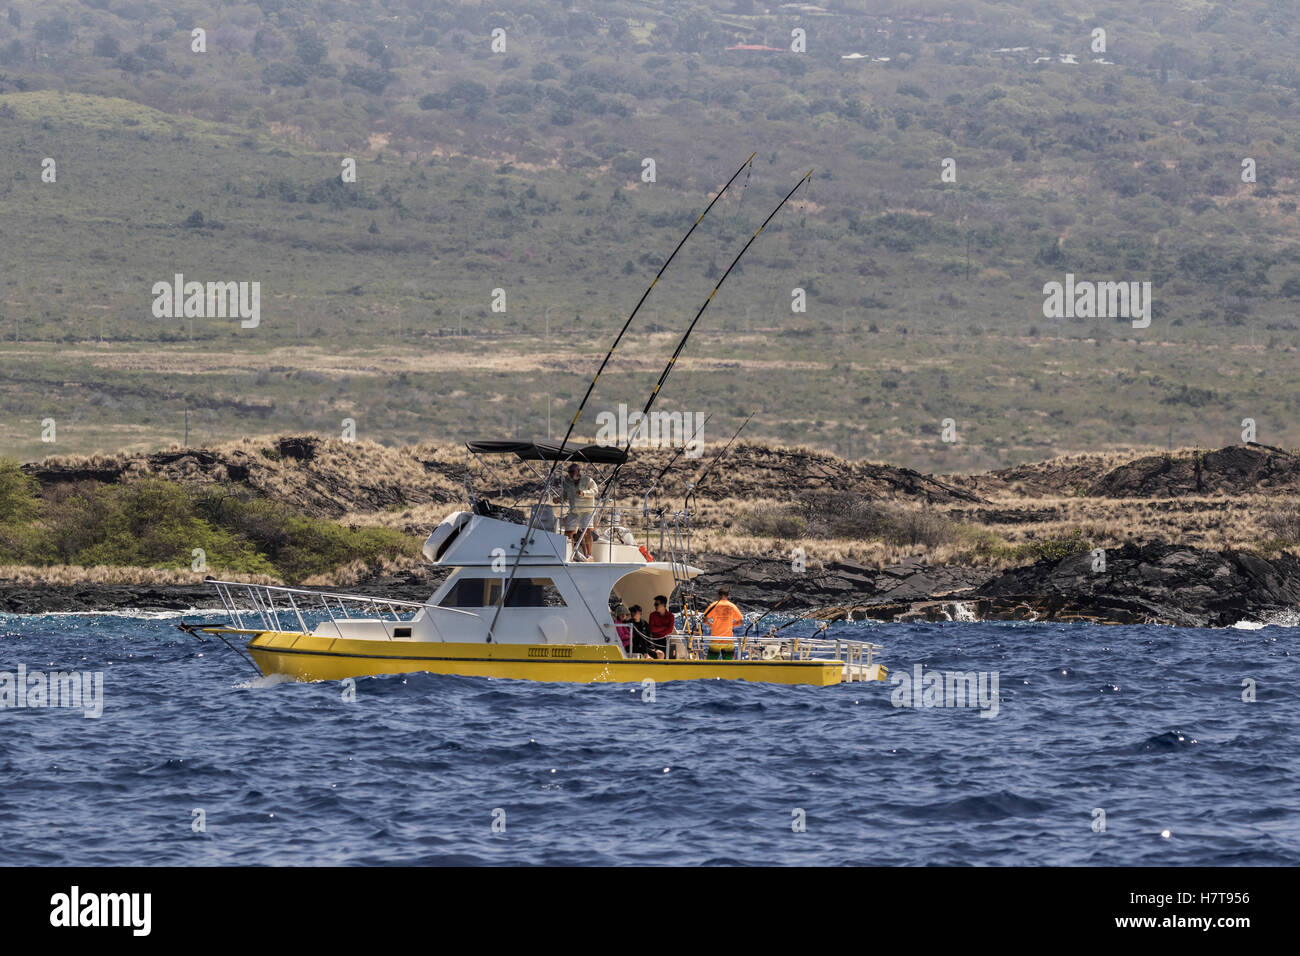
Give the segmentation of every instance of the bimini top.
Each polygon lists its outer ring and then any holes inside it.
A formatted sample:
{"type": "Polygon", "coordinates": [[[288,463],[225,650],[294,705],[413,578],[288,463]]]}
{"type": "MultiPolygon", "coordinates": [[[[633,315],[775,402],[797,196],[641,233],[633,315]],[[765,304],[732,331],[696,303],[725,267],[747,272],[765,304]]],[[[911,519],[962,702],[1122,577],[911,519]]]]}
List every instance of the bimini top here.
{"type": "Polygon", "coordinates": [[[548,440],[524,441],[510,440],[467,441],[468,450],[478,454],[513,454],[522,460],[569,461],[582,461],[600,464],[621,464],[627,461],[629,455],[620,447],[595,444],[582,445],[565,444],[562,455],[560,443],[548,440]]]}

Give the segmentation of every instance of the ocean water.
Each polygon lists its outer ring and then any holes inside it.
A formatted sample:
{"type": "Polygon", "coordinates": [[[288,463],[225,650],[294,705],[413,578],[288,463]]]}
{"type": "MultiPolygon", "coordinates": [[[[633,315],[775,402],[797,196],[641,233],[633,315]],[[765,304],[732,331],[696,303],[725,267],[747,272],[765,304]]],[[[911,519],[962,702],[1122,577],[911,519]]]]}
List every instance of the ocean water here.
{"type": "Polygon", "coordinates": [[[426,675],[362,678],[350,703],[337,683],[305,684],[255,677],[247,665],[215,640],[200,643],[157,615],[0,616],[0,672],[100,671],[103,675],[102,717],[87,718],[77,709],[28,707],[0,711],[0,864],[520,864],[1255,865],[1300,863],[1300,698],[1292,627],[1230,630],[1018,624],[838,624],[828,632],[880,642],[891,675],[955,671],[998,676],[996,706],[929,706],[893,681],[819,688],[706,681],[659,684],[652,702],[634,685],[565,685],[426,675]]]}

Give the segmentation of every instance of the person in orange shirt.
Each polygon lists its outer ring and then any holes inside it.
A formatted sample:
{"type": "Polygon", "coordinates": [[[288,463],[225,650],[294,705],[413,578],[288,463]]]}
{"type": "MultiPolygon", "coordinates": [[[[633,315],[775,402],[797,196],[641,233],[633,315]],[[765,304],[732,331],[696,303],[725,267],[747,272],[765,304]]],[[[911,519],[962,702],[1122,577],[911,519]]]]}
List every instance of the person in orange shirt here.
{"type": "Polygon", "coordinates": [[[743,621],[743,616],[736,605],[729,600],[729,588],[723,587],[718,590],[718,597],[702,614],[703,619],[709,621],[711,638],[707,655],[707,659],[734,659],[735,643],[733,637],[733,627],[743,621]]]}

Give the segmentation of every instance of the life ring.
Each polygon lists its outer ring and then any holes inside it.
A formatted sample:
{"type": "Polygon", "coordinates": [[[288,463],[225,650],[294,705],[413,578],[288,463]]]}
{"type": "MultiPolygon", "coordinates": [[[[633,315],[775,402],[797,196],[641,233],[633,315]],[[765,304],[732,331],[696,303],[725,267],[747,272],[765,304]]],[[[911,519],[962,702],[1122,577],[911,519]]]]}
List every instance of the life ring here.
{"type": "Polygon", "coordinates": [[[646,560],[649,564],[655,560],[652,555],[644,545],[639,546],[639,550],[642,555],[646,560]]]}

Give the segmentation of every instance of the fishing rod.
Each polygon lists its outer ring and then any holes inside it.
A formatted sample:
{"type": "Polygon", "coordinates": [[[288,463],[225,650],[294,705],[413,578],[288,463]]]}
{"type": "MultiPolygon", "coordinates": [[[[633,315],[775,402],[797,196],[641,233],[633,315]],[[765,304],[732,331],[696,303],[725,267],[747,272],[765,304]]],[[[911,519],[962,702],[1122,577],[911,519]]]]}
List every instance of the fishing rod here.
{"type": "Polygon", "coordinates": [[[505,602],[524,552],[536,526],[537,518],[560,461],[564,459],[564,450],[589,400],[600,377],[638,312],[663,274],[701,222],[744,169],[752,168],[755,151],[736,171],[713,198],[667,258],[625,321],[592,379],[560,444],[559,449],[543,483],[537,507],[532,510],[520,547],[502,589],[500,598],[487,632],[486,641],[491,642],[494,628],[505,602]]]}
{"type": "MultiPolygon", "coordinates": [[[[649,551],[650,541],[650,533],[648,497],[689,446],[691,440],[686,440],[682,445],[672,456],[667,464],[648,485],[643,495],[643,518],[646,523],[646,550],[649,551]]],[[[711,418],[713,413],[711,411],[694,431],[691,441],[695,440],[711,418]]],[[[659,509],[658,515],[662,516],[663,510],[659,509]]],[[[661,549],[662,547],[662,534],[661,536],[661,549]]]]}
{"type": "MultiPolygon", "coordinates": [[[[688,560],[691,550],[691,527],[689,519],[689,502],[695,491],[701,485],[734,442],[744,428],[752,418],[753,412],[744,420],[721,450],[714,457],[697,480],[692,483],[687,482],[687,492],[683,502],[683,513],[686,517],[687,524],[686,539],[686,556],[688,560]]],[[[695,591],[693,583],[688,581],[687,586],[688,591],[683,593],[683,612],[686,613],[686,601],[688,597],[693,606],[695,602],[695,591]]],[[[703,612],[707,614],[708,608],[703,612]]]]}
{"type": "Polygon", "coordinates": [[[754,413],[751,412],[720,451],[712,460],[701,475],[695,482],[687,484],[687,493],[683,502],[683,508],[689,510],[689,500],[696,495],[699,488],[724,456],[744,428],[752,418],[754,413]]]}
{"type": "MultiPolygon", "coordinates": [[[[765,638],[771,638],[787,627],[799,622],[808,620],[804,617],[795,617],[784,624],[772,629],[765,635],[762,636],[765,638]]],[[[827,630],[832,622],[828,621],[816,630],[811,637],[815,637],[827,630]]]]}
{"type": "MultiPolygon", "coordinates": [[[[728,277],[755,240],[800,187],[810,180],[814,170],[810,170],[795,185],[772,211],[745,244],[727,268],[687,328],[649,396],[642,411],[642,421],[647,418],[656,399],[684,348],[699,320],[728,277]]],[[[623,464],[618,462],[605,482],[601,494],[607,489],[617,476],[623,464]]],[[[630,448],[632,437],[630,435],[624,449],[625,454],[630,448]]]]}
{"type": "MultiPolygon", "coordinates": [[[[647,489],[647,494],[654,489],[676,462],[685,450],[686,451],[690,443],[689,441],[684,441],[683,444],[670,459],[668,463],[651,482],[647,489]]],[[[693,438],[699,435],[702,430],[704,425],[708,423],[712,416],[711,411],[694,431],[693,438]]]]}
{"type": "Polygon", "coordinates": [[[742,637],[747,636],[751,628],[755,628],[767,617],[785,605],[793,596],[797,587],[792,589],[771,608],[758,618],[748,624],[742,633],[742,637]]]}

